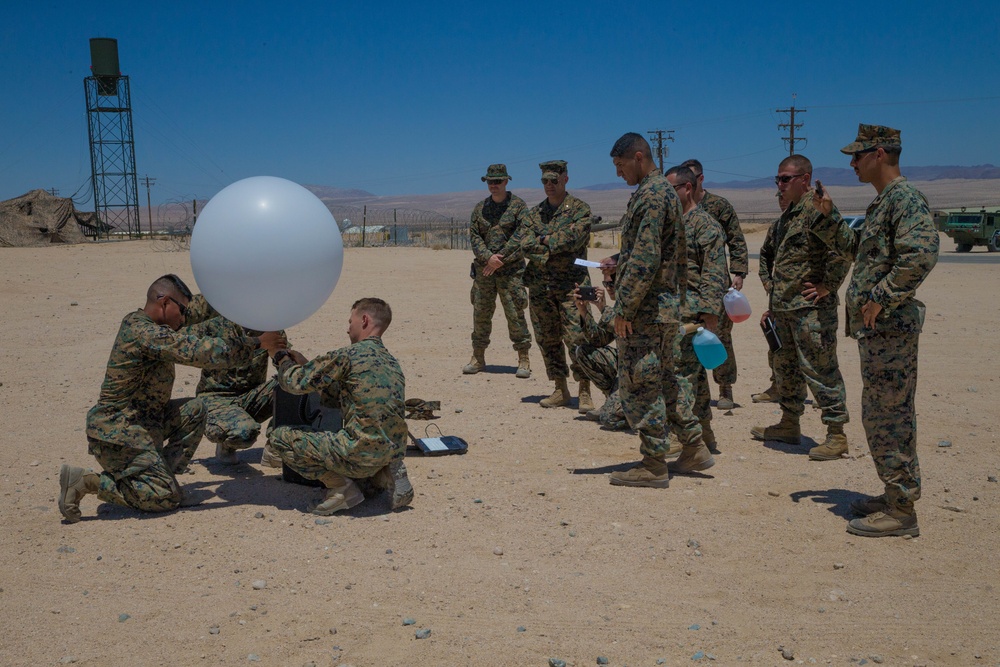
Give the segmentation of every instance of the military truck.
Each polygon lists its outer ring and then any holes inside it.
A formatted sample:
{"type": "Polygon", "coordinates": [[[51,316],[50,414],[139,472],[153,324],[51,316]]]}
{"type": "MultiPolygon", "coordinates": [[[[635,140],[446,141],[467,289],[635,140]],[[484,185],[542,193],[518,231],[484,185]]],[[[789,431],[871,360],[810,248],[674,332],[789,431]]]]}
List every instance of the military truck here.
{"type": "Polygon", "coordinates": [[[943,232],[955,240],[957,252],[963,253],[971,251],[974,246],[986,246],[989,252],[1000,251],[1000,207],[983,207],[977,210],[973,207],[963,207],[959,208],[935,211],[935,219],[939,231],[943,232]]]}

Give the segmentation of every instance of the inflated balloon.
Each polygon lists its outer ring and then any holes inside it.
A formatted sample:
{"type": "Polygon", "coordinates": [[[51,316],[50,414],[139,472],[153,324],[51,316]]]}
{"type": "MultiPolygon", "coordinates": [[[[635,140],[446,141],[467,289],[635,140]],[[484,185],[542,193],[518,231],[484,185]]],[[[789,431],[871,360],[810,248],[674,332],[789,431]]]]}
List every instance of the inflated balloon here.
{"type": "Polygon", "coordinates": [[[325,303],[339,280],[343,262],[343,244],[337,223],[325,205],[315,195],[296,183],[278,177],[260,176],[241,180],[221,190],[207,204],[198,219],[192,234],[190,256],[193,273],[199,289],[213,307],[226,317],[248,328],[266,331],[286,329],[307,319],[325,303]]]}

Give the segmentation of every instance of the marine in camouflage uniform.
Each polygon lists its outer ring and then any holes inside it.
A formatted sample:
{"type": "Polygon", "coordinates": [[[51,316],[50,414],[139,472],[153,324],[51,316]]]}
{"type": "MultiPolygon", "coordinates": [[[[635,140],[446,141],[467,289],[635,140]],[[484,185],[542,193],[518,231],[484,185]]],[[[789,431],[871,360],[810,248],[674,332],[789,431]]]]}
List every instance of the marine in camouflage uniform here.
{"type": "MultiPolygon", "coordinates": [[[[760,252],[759,274],[769,298],[768,312],[773,316],[782,347],[773,354],[775,382],[783,417],[777,426],[755,426],[750,433],[759,440],[776,440],[798,445],[800,438],[800,419],[804,412],[807,387],[811,391],[822,414],[822,422],[828,427],[825,442],[810,450],[810,460],[839,460],[849,449],[843,425],[849,421],[844,380],[839,369],[836,345],[839,300],[837,292],[847,274],[849,262],[835,254],[812,230],[814,222],[824,215],[816,209],[810,188],[811,162],[801,154],[786,157],[779,165],[777,181],[782,197],[788,204],[777,221],[769,228],[760,252]]],[[[831,215],[839,221],[840,213],[834,208],[831,215]]]]}
{"type": "MultiPolygon", "coordinates": [[[[725,235],[720,224],[695,201],[694,186],[696,177],[692,170],[682,167],[675,167],[667,171],[667,178],[678,193],[684,211],[683,218],[687,259],[686,276],[686,295],[680,306],[680,320],[682,324],[698,323],[712,330],[719,326],[722,299],[729,284],[729,274],[726,259],[725,235]]],[[[692,335],[677,335],[675,351],[677,376],[685,381],[681,383],[681,392],[701,426],[703,440],[710,449],[715,449],[716,441],[711,425],[711,397],[707,372],[695,354],[692,335]]]]}
{"type": "Polygon", "coordinates": [[[210,369],[248,362],[261,344],[260,338],[230,337],[207,338],[179,332],[191,293],[179,278],[170,274],[155,281],[148,290],[146,307],[124,316],[112,349],[98,402],[88,413],[85,426],[90,451],[104,471],[99,475],[64,465],[60,473],[60,511],[69,522],[80,521],[79,501],[85,494],[96,493],[101,500],[149,512],[161,512],[175,510],[182,501],[182,491],[175,477],[190,461],[201,439],[205,425],[206,411],[203,402],[198,398],[170,399],[177,363],[210,369]]]}
{"type": "MultiPolygon", "coordinates": [[[[613,309],[604,305],[599,321],[580,312],[580,325],[583,332],[584,341],[571,349],[571,357],[581,369],[582,373],[605,394],[606,400],[600,409],[588,411],[587,417],[613,430],[627,429],[628,425],[621,403],[618,387],[618,351],[614,345],[615,339],[613,324],[613,309]]],[[[598,291],[598,309],[603,306],[603,293],[598,291]]],[[[579,301],[585,310],[589,308],[589,302],[579,301]]],[[[608,295],[613,296],[611,292],[613,287],[608,286],[608,295]]]]}
{"type": "MultiPolygon", "coordinates": [[[[372,326],[360,324],[369,313],[364,302],[381,300],[368,299],[357,302],[352,310],[350,327],[351,345],[306,361],[295,353],[275,355],[279,366],[277,380],[280,387],[290,393],[300,395],[321,391],[323,405],[340,404],[344,426],[337,432],[313,431],[287,425],[274,428],[270,435],[270,443],[283,462],[304,478],[322,481],[328,490],[323,503],[312,511],[318,514],[329,514],[356,505],[364,499],[354,480],[375,477],[393,463],[401,463],[405,452],[408,431],[404,417],[405,378],[399,364],[382,342],[381,335],[389,322],[381,318],[372,326]]],[[[379,316],[370,314],[373,321],[379,316]]]]}
{"type": "MultiPolygon", "coordinates": [[[[728,262],[732,278],[730,285],[739,290],[743,290],[743,281],[748,272],[748,249],[738,216],[730,202],[724,197],[705,191],[702,186],[704,178],[701,162],[695,160],[687,160],[680,166],[686,166],[694,171],[698,180],[697,187],[700,198],[699,205],[720,224],[724,232],[729,255],[728,262]]],[[[720,310],[720,324],[716,332],[727,353],[727,360],[712,371],[713,379],[720,389],[717,407],[724,410],[733,409],[732,387],[737,379],[737,367],[732,338],[733,323],[723,306],[720,310]]]]}
{"type": "MultiPolygon", "coordinates": [[[[828,216],[817,221],[814,231],[855,263],[846,293],[846,334],[858,340],[863,383],[862,418],[871,454],[885,491],[882,496],[851,504],[853,511],[867,516],[850,521],[847,531],[863,536],[919,535],[914,504],[921,496],[921,476],[917,453],[915,395],[917,379],[918,341],[925,317],[925,305],[914,296],[937,262],[940,242],[926,198],[900,175],[898,158],[901,151],[900,132],[890,127],[860,124],[856,141],[840,150],[852,156],[851,164],[862,182],[870,182],[879,194],[867,208],[865,223],[858,231],[828,216]]],[[[818,206],[833,208],[828,193],[818,206]]]]}
{"type": "Polygon", "coordinates": [[[531,338],[524,312],[527,305],[527,297],[523,282],[524,262],[521,249],[524,222],[529,211],[524,201],[506,190],[506,183],[510,178],[504,164],[492,164],[481,179],[489,184],[491,195],[476,205],[471,215],[470,228],[470,239],[474,257],[474,284],[472,292],[474,319],[472,336],[473,359],[462,371],[469,374],[480,372],[485,365],[484,352],[489,345],[497,297],[499,296],[507,322],[509,335],[514,350],[520,354],[517,377],[526,378],[531,376],[527,353],[531,344],[531,338]]]}
{"type": "Polygon", "coordinates": [[[567,404],[569,400],[567,381],[570,372],[580,384],[580,394],[586,393],[586,402],[581,398],[578,407],[583,412],[593,408],[589,394],[589,383],[575,363],[567,364],[564,344],[569,350],[581,340],[582,332],[572,294],[576,285],[591,285],[586,267],[576,265],[574,260],[586,258],[591,226],[591,211],[589,205],[565,191],[568,174],[565,160],[539,163],[547,198],[531,209],[525,223],[522,250],[527,263],[523,279],[528,290],[530,314],[536,341],[542,354],[548,379],[555,381],[556,388],[552,396],[541,401],[542,407],[556,407],[567,404]]]}
{"type": "Polygon", "coordinates": [[[679,324],[679,303],[684,298],[686,266],[685,234],[678,195],[653,163],[648,143],[638,133],[626,133],[617,142],[610,153],[618,173],[629,185],[637,185],[621,222],[621,250],[618,257],[615,302],[613,310],[619,357],[619,392],[628,423],[639,433],[642,462],[631,469],[611,474],[610,483],[617,485],[664,488],[669,485],[668,471],[684,473],[707,469],[714,461],[701,439],[701,428],[697,420],[678,400],[678,383],[674,367],[674,346],[679,324]],[[683,446],[680,459],[668,465],[665,460],[668,450],[666,426],[669,419],[683,446]]]}
{"type": "MultiPolygon", "coordinates": [[[[262,423],[272,416],[275,378],[268,379],[268,356],[266,350],[258,350],[247,364],[213,369],[203,369],[195,394],[201,398],[208,413],[204,436],[216,445],[216,457],[223,463],[234,464],[240,462],[234,452],[252,447],[260,434],[262,423]]],[[[263,332],[246,329],[224,318],[208,304],[203,295],[196,294],[188,305],[188,330],[202,336],[256,336],[263,332]]]]}

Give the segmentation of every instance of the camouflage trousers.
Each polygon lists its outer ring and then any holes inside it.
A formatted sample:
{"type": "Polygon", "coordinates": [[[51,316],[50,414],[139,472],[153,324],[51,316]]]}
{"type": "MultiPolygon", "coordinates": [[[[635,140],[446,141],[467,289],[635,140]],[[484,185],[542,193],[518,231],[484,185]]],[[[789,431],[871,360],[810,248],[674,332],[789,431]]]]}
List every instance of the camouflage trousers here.
{"type": "Polygon", "coordinates": [[[915,397],[917,381],[918,341],[919,333],[880,333],[866,336],[858,340],[863,384],[862,399],[862,419],[872,457],[890,503],[910,512],[921,494],[921,477],[917,453],[915,397]]]}
{"type": "Polygon", "coordinates": [[[719,385],[734,385],[737,379],[737,367],[733,345],[732,332],[734,324],[723,307],[719,317],[718,328],[715,332],[727,353],[727,359],[712,371],[714,382],[719,385]]]}
{"type": "Polygon", "coordinates": [[[224,445],[233,450],[245,449],[254,445],[261,431],[261,424],[272,416],[273,408],[273,394],[277,378],[273,378],[243,394],[231,395],[216,393],[206,393],[198,395],[205,404],[208,413],[204,436],[211,442],[224,445]]]}
{"type": "Polygon", "coordinates": [[[621,403],[618,387],[618,350],[610,345],[599,347],[587,344],[574,346],[571,351],[571,358],[580,368],[584,376],[606,395],[606,401],[599,410],[599,423],[613,429],[627,428],[628,426],[621,403]]]}
{"type": "Polygon", "coordinates": [[[693,346],[694,334],[678,335],[675,340],[675,368],[679,383],[679,400],[686,403],[695,417],[701,422],[708,422],[712,421],[711,396],[707,371],[698,359],[693,346]]]}
{"type": "Polygon", "coordinates": [[[837,342],[838,321],[836,307],[773,312],[776,327],[782,346],[774,355],[774,374],[782,410],[798,416],[803,415],[808,386],[822,414],[821,419],[824,424],[843,424],[850,421],[846,405],[846,388],[839,368],[836,350],[837,342]]]}
{"type": "Polygon", "coordinates": [[[268,443],[273,452],[280,456],[283,462],[306,479],[320,479],[328,470],[353,479],[361,479],[374,476],[380,469],[394,460],[402,459],[405,453],[405,443],[398,446],[383,444],[367,448],[358,447],[356,441],[343,429],[336,431],[315,431],[308,428],[281,426],[271,430],[268,443]]]}
{"type": "Polygon", "coordinates": [[[522,279],[523,271],[502,275],[493,274],[489,276],[482,275],[482,268],[477,263],[476,274],[471,296],[473,307],[473,321],[472,344],[474,349],[484,349],[489,346],[497,297],[499,297],[506,318],[509,336],[514,350],[529,350],[531,343],[531,338],[524,312],[527,305],[527,295],[522,279]]]}
{"type": "MultiPolygon", "coordinates": [[[[537,345],[541,351],[548,379],[553,380],[568,378],[571,372],[574,380],[578,381],[585,379],[578,365],[573,361],[567,366],[565,347],[570,350],[585,338],[580,322],[580,316],[573,299],[573,285],[552,285],[539,282],[533,282],[528,285],[530,315],[537,345]]],[[[582,283],[589,285],[589,279],[582,283]]]]}
{"type": "Polygon", "coordinates": [[[640,434],[640,454],[663,460],[668,449],[666,425],[669,421],[683,446],[694,444],[701,441],[701,427],[698,420],[692,413],[690,401],[684,394],[690,395],[690,386],[685,379],[676,377],[674,366],[674,350],[677,334],[677,324],[643,324],[633,322],[633,333],[624,338],[617,337],[619,386],[622,405],[630,426],[640,434]]]}
{"type": "Polygon", "coordinates": [[[182,493],[174,471],[183,470],[193,457],[204,431],[207,413],[201,399],[186,398],[169,400],[164,422],[159,430],[147,429],[153,442],[166,444],[155,450],[139,449],[101,441],[88,437],[89,451],[97,460],[103,470],[100,476],[98,496],[101,500],[147,512],[163,512],[177,509],[181,501],[182,493]]]}

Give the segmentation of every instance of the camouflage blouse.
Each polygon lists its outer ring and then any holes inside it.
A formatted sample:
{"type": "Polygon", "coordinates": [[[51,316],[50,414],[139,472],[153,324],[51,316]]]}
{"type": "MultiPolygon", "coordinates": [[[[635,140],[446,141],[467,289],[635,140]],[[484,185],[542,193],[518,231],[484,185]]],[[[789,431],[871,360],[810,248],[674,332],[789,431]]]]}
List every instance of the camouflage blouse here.
{"type": "Polygon", "coordinates": [[[203,337],[157,324],[141,309],[124,316],[110,355],[98,402],[87,414],[86,429],[88,437],[108,443],[148,450],[158,449],[164,440],[160,436],[175,376],[174,365],[178,363],[203,368],[215,368],[248,363],[256,348],[243,337],[203,337]],[[155,438],[148,431],[159,433],[155,438]]]}

